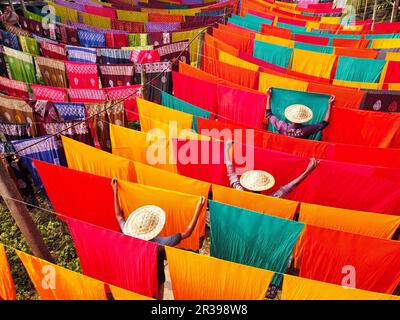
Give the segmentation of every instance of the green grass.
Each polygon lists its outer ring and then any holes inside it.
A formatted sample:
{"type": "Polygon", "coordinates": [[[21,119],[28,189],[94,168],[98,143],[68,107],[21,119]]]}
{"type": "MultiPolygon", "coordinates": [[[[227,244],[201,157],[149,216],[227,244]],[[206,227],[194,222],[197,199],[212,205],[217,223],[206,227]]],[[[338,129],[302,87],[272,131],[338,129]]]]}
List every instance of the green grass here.
{"type": "MultiPolygon", "coordinates": [[[[25,240],[10,214],[4,203],[0,201],[0,242],[11,248],[7,248],[7,254],[17,294],[17,299],[24,300],[38,299],[38,296],[20,260],[12,248],[19,250],[29,253],[31,252],[25,240]]],[[[81,272],[80,266],[71,235],[69,233],[66,223],[61,220],[52,214],[38,209],[34,209],[30,211],[36,224],[40,231],[44,240],[55,260],[57,264],[73,271],[81,272]]],[[[45,208],[50,209],[46,201],[39,198],[39,206],[45,208]]]]}

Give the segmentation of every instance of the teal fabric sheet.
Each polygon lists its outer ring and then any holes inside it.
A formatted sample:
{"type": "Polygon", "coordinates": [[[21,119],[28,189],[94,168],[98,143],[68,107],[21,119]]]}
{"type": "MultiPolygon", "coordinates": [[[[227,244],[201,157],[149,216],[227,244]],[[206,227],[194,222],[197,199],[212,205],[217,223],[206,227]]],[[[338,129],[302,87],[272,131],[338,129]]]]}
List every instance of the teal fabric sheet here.
{"type": "Polygon", "coordinates": [[[295,42],[295,44],[294,48],[299,49],[310,51],[323,53],[327,53],[329,54],[333,53],[333,47],[327,46],[316,45],[307,43],[299,42],[295,42]]]}
{"type": "Polygon", "coordinates": [[[351,57],[343,56],[339,56],[338,61],[335,77],[335,79],[348,81],[361,82],[378,83],[382,72],[386,63],[386,60],[374,59],[367,59],[351,57]]]}
{"type": "Polygon", "coordinates": [[[293,52],[293,48],[289,48],[284,46],[277,45],[264,42],[255,40],[254,42],[253,55],[255,57],[261,59],[270,63],[284,68],[288,68],[291,58],[293,52]]]}

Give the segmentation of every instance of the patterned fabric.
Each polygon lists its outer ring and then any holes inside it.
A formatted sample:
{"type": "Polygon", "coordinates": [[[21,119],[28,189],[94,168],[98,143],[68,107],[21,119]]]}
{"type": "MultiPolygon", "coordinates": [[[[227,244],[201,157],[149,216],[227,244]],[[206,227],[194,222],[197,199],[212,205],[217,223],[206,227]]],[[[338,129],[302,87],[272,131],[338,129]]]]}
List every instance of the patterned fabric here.
{"type": "Polygon", "coordinates": [[[142,90],[141,85],[137,85],[121,87],[107,88],[105,89],[107,96],[109,100],[116,100],[123,99],[126,117],[128,121],[138,121],[139,119],[137,105],[136,101],[136,97],[142,98],[142,90]]]}
{"type": "Polygon", "coordinates": [[[63,61],[61,61],[44,57],[36,57],[35,60],[39,68],[42,78],[43,83],[48,86],[59,87],[68,87],[66,75],[65,65],[63,61]]]}
{"type": "Polygon", "coordinates": [[[61,42],[73,45],[80,45],[77,29],[70,26],[65,25],[61,24],[56,24],[56,31],[57,37],[61,42]]]}
{"type": "Polygon", "coordinates": [[[36,83],[35,68],[33,62],[33,57],[30,55],[4,46],[4,49],[7,60],[9,66],[12,79],[22,81],[29,83],[36,83]]]}
{"type": "Polygon", "coordinates": [[[67,53],[65,47],[66,46],[62,44],[58,44],[47,42],[41,42],[40,45],[42,56],[45,57],[60,60],[67,60],[67,53]]]}
{"type": "Polygon", "coordinates": [[[397,91],[368,91],[364,96],[360,106],[360,110],[376,111],[385,112],[400,112],[400,93],[397,91]]]}
{"type": "Polygon", "coordinates": [[[39,175],[36,170],[33,164],[32,160],[34,159],[51,163],[57,165],[61,165],[66,166],[66,162],[62,147],[61,141],[55,137],[43,136],[43,137],[27,139],[23,140],[11,141],[12,144],[15,150],[22,156],[21,160],[24,167],[28,170],[36,185],[44,191],[44,188],[39,175]]]}
{"type": "Polygon", "coordinates": [[[20,36],[19,39],[21,48],[23,52],[28,53],[34,56],[36,56],[40,55],[39,45],[38,44],[37,40],[33,39],[34,38],[20,36]]]}
{"type": "Polygon", "coordinates": [[[147,95],[144,99],[160,104],[162,103],[162,96],[161,92],[164,91],[170,94],[172,93],[172,65],[170,61],[166,62],[157,62],[141,64],[135,64],[135,83],[141,83],[141,74],[143,70],[146,75],[146,82],[150,81],[150,84],[147,89],[147,95]],[[159,74],[162,72],[162,75],[159,74]]]}
{"type": "Polygon", "coordinates": [[[106,96],[104,90],[100,89],[67,89],[68,94],[71,102],[93,102],[104,101],[106,100],[106,96]]]}
{"type": "Polygon", "coordinates": [[[63,102],[67,101],[67,95],[65,89],[60,89],[53,87],[38,85],[32,84],[31,86],[34,96],[36,100],[41,100],[52,101],[63,102]]]}
{"type": "Polygon", "coordinates": [[[128,37],[126,33],[119,34],[117,33],[106,33],[105,36],[106,42],[106,46],[112,48],[118,48],[126,46],[128,46],[128,37]]]}
{"type": "Polygon", "coordinates": [[[170,44],[160,46],[154,48],[159,52],[161,61],[173,61],[173,71],[178,71],[179,65],[177,61],[178,57],[183,63],[190,64],[189,41],[180,41],[182,42],[177,42],[170,44]]]}
{"type": "Polygon", "coordinates": [[[14,96],[16,97],[28,99],[29,97],[28,87],[27,83],[21,81],[13,80],[8,78],[2,77],[0,77],[0,91],[1,91],[10,96],[14,96]]]}
{"type": "Polygon", "coordinates": [[[68,60],[71,61],[75,62],[96,63],[97,61],[97,49],[79,47],[75,46],[67,45],[66,47],[68,54],[68,60]]]}
{"type": "Polygon", "coordinates": [[[129,21],[117,20],[112,19],[111,21],[111,25],[112,29],[125,31],[129,33],[142,33],[144,30],[144,24],[139,22],[133,22],[129,21]]]}
{"type": "Polygon", "coordinates": [[[75,121],[82,120],[86,118],[86,114],[85,105],[82,103],[72,103],[68,102],[64,103],[58,102],[54,102],[53,104],[57,111],[60,117],[65,121],[75,121]]]}
{"type": "Polygon", "coordinates": [[[100,63],[103,64],[130,64],[131,62],[129,58],[130,58],[130,51],[128,50],[114,49],[98,49],[99,51],[100,59],[100,63]]]}
{"type": "Polygon", "coordinates": [[[131,65],[120,65],[99,65],[101,79],[103,87],[129,86],[134,83],[134,65],[130,64],[131,65]]]}
{"type": "Polygon", "coordinates": [[[131,52],[130,59],[133,63],[138,64],[148,63],[155,62],[159,62],[160,60],[160,56],[157,50],[132,50],[131,52]]]}
{"type": "Polygon", "coordinates": [[[147,22],[146,25],[146,32],[168,32],[177,31],[181,29],[181,24],[178,22],[147,22]]]}
{"type": "Polygon", "coordinates": [[[27,31],[15,26],[8,24],[4,24],[4,26],[7,32],[11,33],[17,36],[23,36],[30,37],[30,32],[27,31]]]}
{"type": "Polygon", "coordinates": [[[0,30],[0,34],[1,42],[4,46],[17,50],[21,50],[20,47],[19,43],[18,38],[16,35],[3,30],[0,30]]]}
{"type": "Polygon", "coordinates": [[[92,134],[94,141],[95,146],[107,151],[111,152],[111,144],[109,128],[109,123],[115,124],[120,126],[124,126],[125,122],[124,109],[122,102],[110,101],[106,101],[108,102],[86,104],[86,109],[89,119],[89,123],[92,130],[92,134]]]}
{"type": "Polygon", "coordinates": [[[172,39],[171,33],[167,32],[160,32],[156,33],[150,33],[149,36],[149,44],[156,46],[159,46],[169,44],[171,43],[171,37],[172,39]]]}
{"type": "Polygon", "coordinates": [[[106,47],[105,35],[102,33],[87,31],[78,29],[78,34],[79,40],[81,44],[87,47],[106,47]]]}
{"type": "Polygon", "coordinates": [[[4,123],[0,122],[0,132],[5,136],[7,140],[19,139],[24,138],[28,138],[33,136],[32,131],[32,125],[27,123],[25,124],[20,124],[4,123]]]}
{"type": "Polygon", "coordinates": [[[71,62],[65,62],[66,71],[69,79],[70,88],[83,89],[95,89],[99,88],[98,72],[97,65],[85,63],[71,62]]]}
{"type": "Polygon", "coordinates": [[[2,46],[0,46],[0,76],[9,78],[8,77],[8,73],[6,59],[4,54],[4,50],[2,46]]]}

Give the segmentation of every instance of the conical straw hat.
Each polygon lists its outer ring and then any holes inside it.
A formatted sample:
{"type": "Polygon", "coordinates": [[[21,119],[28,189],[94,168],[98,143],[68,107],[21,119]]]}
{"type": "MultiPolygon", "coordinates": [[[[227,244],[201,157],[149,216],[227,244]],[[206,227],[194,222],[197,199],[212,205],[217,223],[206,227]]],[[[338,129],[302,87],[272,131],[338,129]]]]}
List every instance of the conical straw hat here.
{"type": "Polygon", "coordinates": [[[156,237],[162,230],[164,226],[165,222],[165,214],[164,210],[157,206],[153,205],[147,205],[139,208],[133,211],[128,218],[124,226],[123,233],[127,235],[145,240],[151,240],[156,237]]]}
{"type": "Polygon", "coordinates": [[[240,182],[242,186],[248,190],[255,191],[264,191],[269,189],[273,187],[275,183],[275,179],[274,178],[270,173],[260,170],[252,170],[245,172],[240,178],[240,182]]]}
{"type": "Polygon", "coordinates": [[[298,123],[298,124],[307,122],[312,119],[313,115],[313,114],[312,110],[308,107],[304,105],[300,104],[294,104],[292,105],[291,105],[286,108],[284,113],[286,118],[290,121],[294,123],[298,123]]]}

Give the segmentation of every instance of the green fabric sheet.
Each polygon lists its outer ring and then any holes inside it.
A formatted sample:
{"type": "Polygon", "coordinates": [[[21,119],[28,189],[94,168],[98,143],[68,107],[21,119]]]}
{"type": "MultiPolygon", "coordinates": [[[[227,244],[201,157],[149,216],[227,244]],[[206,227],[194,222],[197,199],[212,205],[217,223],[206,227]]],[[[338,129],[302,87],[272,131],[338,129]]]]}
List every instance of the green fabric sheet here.
{"type": "Polygon", "coordinates": [[[29,83],[37,83],[35,72],[35,69],[32,56],[23,52],[15,50],[5,47],[6,60],[9,66],[10,71],[12,79],[29,83]]]}
{"type": "Polygon", "coordinates": [[[23,52],[28,53],[34,56],[41,56],[39,46],[37,40],[33,38],[23,36],[19,36],[19,41],[21,48],[23,52]]]}
{"type": "Polygon", "coordinates": [[[293,48],[289,48],[284,46],[277,45],[264,42],[255,40],[254,42],[253,55],[255,57],[263,60],[275,65],[279,66],[283,68],[288,68],[291,58],[293,52],[293,48]]]}
{"type": "Polygon", "coordinates": [[[311,44],[307,43],[299,42],[295,42],[294,48],[297,49],[305,50],[310,51],[324,53],[330,54],[333,53],[333,47],[329,46],[324,46],[311,44]]]}
{"type": "Polygon", "coordinates": [[[280,218],[228,205],[213,201],[209,202],[210,213],[211,235],[211,256],[230,261],[282,273],[286,270],[294,247],[305,224],[294,221],[280,218]]]}
{"type": "Polygon", "coordinates": [[[386,63],[386,60],[374,59],[367,59],[351,57],[343,56],[339,56],[338,61],[335,77],[335,79],[348,81],[361,82],[378,83],[382,72],[386,63]]]}
{"type": "Polygon", "coordinates": [[[274,21],[264,18],[251,14],[247,13],[245,17],[246,20],[259,24],[261,28],[262,23],[263,24],[269,25],[271,26],[273,22],[274,21]]]}
{"type": "Polygon", "coordinates": [[[298,26],[284,23],[278,22],[277,24],[277,28],[278,27],[289,29],[293,32],[306,32],[306,27],[298,26]]]}
{"type": "MultiPolygon", "coordinates": [[[[303,104],[310,108],[313,112],[313,117],[310,121],[305,123],[304,125],[315,124],[319,123],[323,120],[328,109],[328,105],[330,97],[330,95],[325,94],[321,94],[291,90],[277,88],[273,88],[272,91],[271,102],[270,100],[272,113],[279,119],[288,122],[284,114],[285,108],[293,104],[303,104]]],[[[309,139],[316,140],[321,140],[321,132],[318,132],[309,137],[309,139]]],[[[268,126],[268,130],[274,132],[278,132],[270,123],[268,126]]]]}
{"type": "Polygon", "coordinates": [[[229,22],[236,25],[249,29],[259,32],[261,32],[261,24],[253,21],[248,20],[244,18],[233,14],[229,19],[228,17],[228,22],[229,22]]]}
{"type": "Polygon", "coordinates": [[[193,117],[193,122],[192,129],[196,132],[198,132],[198,128],[197,117],[201,117],[206,119],[210,119],[211,115],[211,113],[206,110],[203,109],[189,103],[173,96],[163,91],[162,92],[162,105],[176,110],[191,114],[195,117],[193,117]]]}

